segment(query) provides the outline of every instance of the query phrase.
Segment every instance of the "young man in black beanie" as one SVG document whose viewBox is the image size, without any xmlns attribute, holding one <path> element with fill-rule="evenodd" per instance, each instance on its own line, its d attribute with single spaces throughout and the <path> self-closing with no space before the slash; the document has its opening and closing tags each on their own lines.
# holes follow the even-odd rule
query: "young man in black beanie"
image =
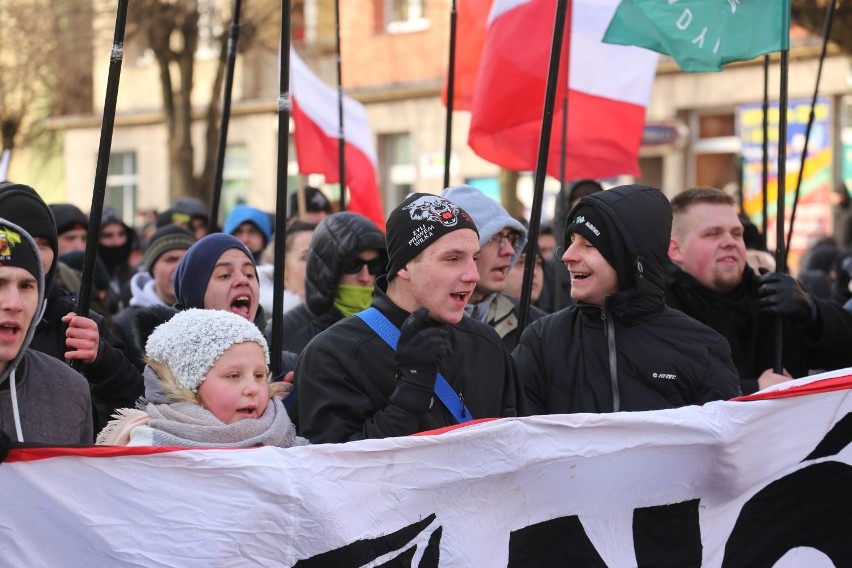
<svg viewBox="0 0 852 568">
<path fill-rule="evenodd" d="M 664 266 L 671 231 L 672 215 L 668 201 L 661 191 L 647 186 L 632 185 L 619 187 L 584 197 L 569 215 L 565 233 L 567 247 L 562 259 L 571 277 L 571 295 L 577 304 L 533 322 L 524 332 L 513 354 L 533 414 L 656 410 L 731 398 L 739 394 L 739 384 L 727 341 L 716 332 L 665 305 Z"/>
<path fill-rule="evenodd" d="M 0 355 L 0 429 L 14 441 L 55 445 L 89 445 L 93 442 L 92 415 L 89 388 L 83 377 L 59 361 L 29 347 L 44 304 L 44 270 L 37 245 L 32 237 L 20 226 L 0 218 Z"/>
<path fill-rule="evenodd" d="M 471 419 L 523 415 L 526 408 L 511 357 L 492 327 L 464 316 L 464 308 L 480 278 L 475 265 L 479 252 L 478 231 L 470 216 L 457 205 L 444 198 L 429 194 L 413 194 L 392 212 L 387 222 L 388 276 L 377 279 L 371 309 L 342 320 L 314 338 L 301 354 L 296 371 L 301 434 L 315 443 L 402 436 L 461 423 Z"/>
<path fill-rule="evenodd" d="M 24 228 L 33 238 L 38 245 L 45 277 L 43 314 L 37 324 L 31 345 L 32 349 L 48 354 L 61 361 L 76 360 L 81 362 L 80 371 L 90 384 L 96 423 L 96 429 L 106 423 L 115 409 L 132 405 L 143 392 L 142 374 L 130 363 L 124 353 L 124 346 L 111 330 L 101 315 L 91 312 L 85 317 L 75 314 L 76 301 L 68 291 L 55 284 L 58 248 L 56 227 L 52 213 L 34 188 L 22 184 L 4 183 L 0 186 L 0 215 Z"/>
</svg>

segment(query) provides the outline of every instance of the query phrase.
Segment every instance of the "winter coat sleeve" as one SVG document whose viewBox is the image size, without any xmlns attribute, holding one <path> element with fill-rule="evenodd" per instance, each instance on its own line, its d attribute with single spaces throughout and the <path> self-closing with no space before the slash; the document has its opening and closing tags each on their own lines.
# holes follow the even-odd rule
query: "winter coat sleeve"
<svg viewBox="0 0 852 568">
<path fill-rule="evenodd" d="M 524 330 L 519 341 L 512 354 L 519 378 L 526 405 L 526 413 L 530 415 L 547 414 L 547 395 L 548 389 L 543 354 L 541 325 L 534 323 Z"/>
<path fill-rule="evenodd" d="M 716 400 L 726 400 L 741 395 L 739 375 L 732 361 L 730 347 L 726 339 L 720 336 L 717 341 L 708 343 L 707 348 L 706 359 L 700 368 L 704 371 L 699 381 L 694 385 L 690 403 L 699 405 Z"/>
<path fill-rule="evenodd" d="M 817 317 L 814 322 L 800 329 L 807 344 L 807 348 L 804 352 L 808 357 L 807 365 L 812 369 L 834 369 L 846 367 L 852 365 L 852 317 L 852 313 L 846 312 L 842 307 L 818 298 L 813 298 L 816 306 Z"/>
<path fill-rule="evenodd" d="M 299 409 L 300 433 L 314 444 L 409 435 L 419 431 L 420 417 L 390 402 L 363 372 L 355 358 L 320 338 L 309 344 L 301 354 L 296 370 L 296 387 L 299 393 L 298 405 Z"/>
<path fill-rule="evenodd" d="M 118 407 L 127 406 L 132 407 L 137 399 L 144 394 L 144 385 L 141 372 L 126 356 L 121 342 L 106 324 L 105 319 L 92 313 L 90 317 L 97 322 L 100 335 L 100 341 L 97 359 L 93 363 L 82 367 L 82 371 L 92 386 L 92 396 L 96 401 L 106 403 Z"/>
</svg>

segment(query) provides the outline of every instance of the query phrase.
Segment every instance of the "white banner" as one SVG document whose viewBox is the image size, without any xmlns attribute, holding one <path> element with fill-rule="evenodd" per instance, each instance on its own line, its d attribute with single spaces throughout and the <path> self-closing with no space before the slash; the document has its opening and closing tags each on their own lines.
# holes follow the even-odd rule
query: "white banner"
<svg viewBox="0 0 852 568">
<path fill-rule="evenodd" d="M 852 566 L 852 397 L 852 369 L 802 382 L 778 396 L 654 412 L 546 416 L 485 422 L 440 434 L 287 449 L 177 450 L 118 448 L 14 450 L 0 469 L 0 564 L 7 566 L 417 566 L 421 567 L 574 566 Z"/>
</svg>

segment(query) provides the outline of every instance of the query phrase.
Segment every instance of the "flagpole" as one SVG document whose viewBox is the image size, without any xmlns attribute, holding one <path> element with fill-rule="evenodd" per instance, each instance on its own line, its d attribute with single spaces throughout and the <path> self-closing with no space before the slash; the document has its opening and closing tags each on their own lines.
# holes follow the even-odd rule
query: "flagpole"
<svg viewBox="0 0 852 568">
<path fill-rule="evenodd" d="M 788 251 L 791 245 L 798 202 L 799 201 L 801 184 L 804 176 L 804 169 L 808 153 L 809 139 L 815 118 L 815 107 L 817 99 L 823 66 L 827 51 L 827 45 L 829 40 L 835 9 L 835 2 L 832 0 L 827 3 L 826 10 L 826 14 L 823 31 L 823 40 L 814 89 L 811 101 L 810 110 L 800 162 L 799 173 L 795 190 L 790 222 L 787 235 L 786 246 Z"/>
<path fill-rule="evenodd" d="M 780 86 L 779 107 L 777 187 L 778 185 L 776 220 L 776 270 L 782 272 L 786 271 L 785 233 L 784 229 L 785 215 L 786 167 L 787 108 L 788 104 L 788 75 L 789 67 L 788 48 L 781 49 L 780 70 Z M 783 374 L 783 318 L 777 315 L 774 319 L 774 338 L 775 346 L 774 373 Z M 786 17 L 789 18 L 789 10 Z"/>
<path fill-rule="evenodd" d="M 223 173 L 227 142 L 236 55 L 239 36 L 239 30 L 241 11 L 241 0 L 234 0 L 232 19 L 227 51 L 227 64 L 226 69 L 222 112 L 217 150 L 217 156 L 214 183 L 208 227 L 208 232 L 213 233 L 218 229 L 218 220 L 223 179 Z"/>
<path fill-rule="evenodd" d="M 118 0 L 113 43 L 111 51 L 96 170 L 92 199 L 81 283 L 76 313 L 84 316 L 88 316 L 98 247 L 111 148 L 122 62 L 128 0 Z"/>
<path fill-rule="evenodd" d="M 768 157 L 769 150 L 768 145 L 768 123 L 769 101 L 769 54 L 765 54 L 763 60 L 764 84 L 763 102 L 762 137 L 762 174 L 761 178 L 762 182 L 762 234 L 764 241 L 768 236 Z"/>
<path fill-rule="evenodd" d="M 533 204 L 530 216 L 529 233 L 529 242 L 536 243 L 539 234 L 544 185 L 551 138 L 553 116 L 559 75 L 560 63 L 566 26 L 570 27 L 572 0 L 558 0 L 557 4 L 553 37 L 546 89 L 541 132 L 534 184 Z M 530 248 L 531 252 L 526 256 L 518 318 L 519 333 L 523 333 L 528 317 L 535 260 L 534 248 Z M 566 52 L 566 82 L 570 80 L 567 65 L 570 60 L 570 36 Z"/>
<path fill-rule="evenodd" d="M 339 128 L 338 147 L 340 200 L 339 201 L 341 211 L 346 211 L 346 191 L 345 168 L 345 144 L 344 127 L 343 96 L 341 58 L 340 19 L 340 0 L 335 0 L 334 4 L 335 8 L 336 61 L 337 73 L 338 107 L 338 124 Z"/>
<path fill-rule="evenodd" d="M 281 0 L 281 29 L 279 50 L 280 56 L 279 96 L 277 105 L 278 117 L 277 178 L 274 247 L 273 295 L 271 350 L 272 376 L 277 379 L 282 371 L 283 323 L 283 293 L 286 227 L 288 197 L 289 127 L 292 101 L 290 89 L 290 47 L 291 31 L 290 20 L 291 4 L 290 0 Z"/>
<path fill-rule="evenodd" d="M 454 102 L 456 39 L 457 27 L 457 14 L 456 1 L 453 0 L 451 9 L 450 20 L 450 35 L 447 92 L 447 108 L 445 134 L 444 169 L 443 188 L 449 187 L 452 138 L 452 121 Z"/>
<path fill-rule="evenodd" d="M 562 102 L 563 117 L 562 118 L 562 137 L 561 141 L 562 147 L 560 157 L 560 195 L 567 195 L 567 149 L 568 109 L 568 94 L 566 90 L 563 97 Z M 554 270 L 553 307 L 554 312 L 562 306 L 562 284 L 565 273 L 557 262 Z M 564 246 L 560 233 L 565 227 L 553 227 L 554 235 L 559 246 Z"/>
</svg>

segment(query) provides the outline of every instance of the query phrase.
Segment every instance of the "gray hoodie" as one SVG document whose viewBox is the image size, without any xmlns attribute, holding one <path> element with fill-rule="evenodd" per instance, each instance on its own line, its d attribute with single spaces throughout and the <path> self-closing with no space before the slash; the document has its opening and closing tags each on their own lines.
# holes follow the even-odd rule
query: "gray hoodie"
<svg viewBox="0 0 852 568">
<path fill-rule="evenodd" d="M 44 308 L 44 275 L 40 262 L 38 268 L 38 305 L 19 352 L 0 375 L 0 428 L 10 436 L 13 441 L 57 445 L 90 445 L 93 441 L 91 404 L 88 384 L 85 378 L 59 360 L 28 348 Z M 38 248 L 31 236 L 18 226 L 0 217 L 0 224 L 20 233 L 22 240 L 20 246 L 30 246 L 38 254 Z"/>
</svg>

